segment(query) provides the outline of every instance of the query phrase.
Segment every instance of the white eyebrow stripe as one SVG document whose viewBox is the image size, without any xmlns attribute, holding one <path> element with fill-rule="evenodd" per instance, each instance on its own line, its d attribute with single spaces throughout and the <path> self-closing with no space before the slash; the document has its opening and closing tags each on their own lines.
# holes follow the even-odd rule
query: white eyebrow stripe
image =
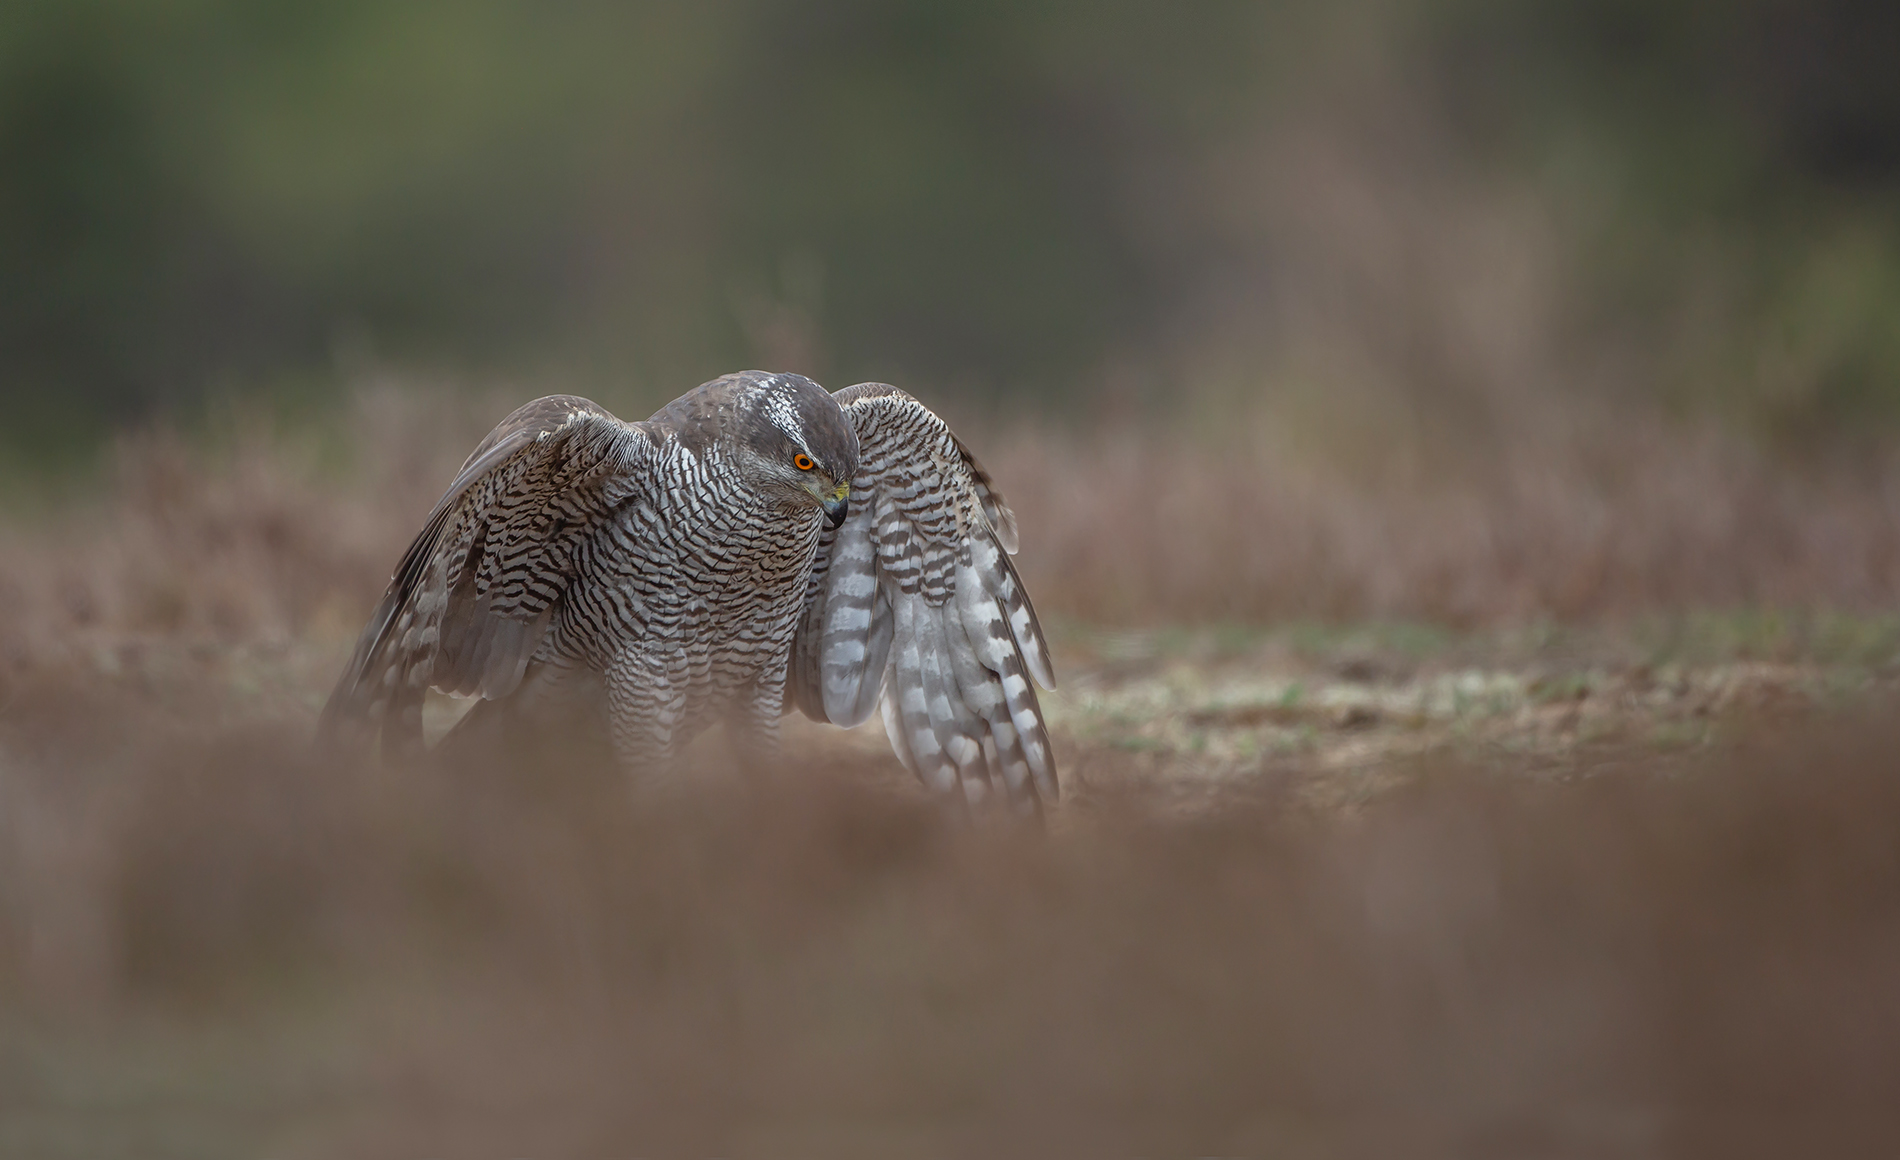
<svg viewBox="0 0 1900 1160">
<path fill-rule="evenodd" d="M 765 381 L 766 393 L 761 407 L 769 421 L 785 433 L 809 455 L 810 451 L 798 410 L 794 402 L 789 385 L 776 377 Z"/>
</svg>

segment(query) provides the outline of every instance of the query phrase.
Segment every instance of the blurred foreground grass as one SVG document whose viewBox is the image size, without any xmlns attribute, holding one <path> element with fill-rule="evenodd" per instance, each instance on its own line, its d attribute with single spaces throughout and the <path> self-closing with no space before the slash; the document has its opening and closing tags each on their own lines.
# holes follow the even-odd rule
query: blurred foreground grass
<svg viewBox="0 0 1900 1160">
<path fill-rule="evenodd" d="M 1361 1154 L 1737 1155 L 1875 1148 L 1896 1139 L 1900 890 L 1893 714 L 1900 672 L 1890 518 L 1866 494 L 1672 458 L 1681 494 L 1615 492 L 1557 472 L 1533 520 L 1509 485 L 1438 497 L 1360 490 L 1228 447 L 1194 453 L 1164 436 L 972 436 L 1023 516 L 1023 575 L 1051 624 L 1061 689 L 1047 698 L 1066 794 L 1046 833 L 966 825 L 922 800 L 876 732 L 793 727 L 782 769 L 735 769 L 713 737 L 679 793 L 641 796 L 597 754 L 569 746 L 465 769 L 366 767 L 310 748 L 314 715 L 404 540 L 487 421 L 412 392 L 359 399 L 344 440 L 253 428 L 210 443 L 152 434 L 122 443 L 110 484 L 0 532 L 0 1153 L 27 1156 L 623 1155 L 640 1152 L 951 1156 L 1001 1150 Z M 1750 515 L 1725 531 L 1704 521 L 1722 506 Z"/>
<path fill-rule="evenodd" d="M 677 792 L 640 795 L 596 753 L 559 746 L 470 768 L 375 768 L 318 756 L 308 743 L 307 683 L 252 675 L 285 697 L 243 700 L 231 673 L 296 669 L 281 653 L 226 659 L 221 688 L 133 670 L 21 686 L 0 716 L 0 1154 L 42 1157 L 717 1154 L 888 1156 L 1040 1151 L 1468 1155 L 1502 1147 L 1552 1156 L 1772 1155 L 1803 1147 L 1880 1151 L 1900 1138 L 1889 1097 L 1900 1070 L 1900 1010 L 1891 1001 L 1900 890 L 1891 670 L 1761 661 L 1633 669 L 1468 667 L 1485 647 L 1455 636 L 1428 653 L 1341 646 L 1276 657 L 1272 645 L 1204 667 L 1153 657 L 1092 664 L 1078 649 L 1052 711 L 1067 793 L 1047 832 L 968 824 L 920 799 L 878 737 L 795 729 L 781 768 L 735 769 L 712 744 Z"/>
</svg>

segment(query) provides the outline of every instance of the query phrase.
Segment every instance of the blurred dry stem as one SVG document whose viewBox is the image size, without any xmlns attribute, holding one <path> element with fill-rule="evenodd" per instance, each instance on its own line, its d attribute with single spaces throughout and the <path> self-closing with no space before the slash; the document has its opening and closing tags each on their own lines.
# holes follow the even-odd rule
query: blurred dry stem
<svg viewBox="0 0 1900 1160">
<path fill-rule="evenodd" d="M 0 729 L 0 1142 L 19 1155 L 617 1155 L 647 1147 L 805 1155 L 947 1155 L 1016 1148 L 1291 1154 L 1759 1155 L 1893 1143 L 1900 1018 L 1890 983 L 1900 964 L 1900 859 L 1889 830 L 1900 800 L 1891 723 L 1848 720 L 1714 750 L 1665 772 L 1636 755 L 1586 781 L 1524 779 L 1441 762 L 1350 814 L 1308 809 L 1260 784 L 1235 785 L 1214 810 L 1186 816 L 1098 764 L 1047 834 L 966 828 L 895 786 L 888 763 L 840 757 L 764 771 L 707 766 L 687 794 L 638 800 L 598 754 L 557 752 L 481 768 L 366 768 L 316 758 L 299 727 L 189 728 L 85 687 L 34 689 Z"/>
<path fill-rule="evenodd" d="M 1369 472 L 1331 461 L 1325 445 L 1301 444 L 1297 429 L 1248 415 L 1230 437 L 1214 444 L 1170 432 L 1005 437 L 986 456 L 1019 508 L 1033 552 L 1020 562 L 1032 590 L 1056 611 L 1095 621 L 1262 620 L 1298 616 L 1344 620 L 1369 615 L 1471 625 L 1554 617 L 1567 620 L 1708 607 L 1887 607 L 1900 593 L 1900 460 L 1797 468 L 1713 431 L 1682 433 L 1663 420 L 1626 420 L 1612 435 L 1575 428 L 1472 446 L 1448 468 L 1410 466 L 1396 447 Z"/>
</svg>

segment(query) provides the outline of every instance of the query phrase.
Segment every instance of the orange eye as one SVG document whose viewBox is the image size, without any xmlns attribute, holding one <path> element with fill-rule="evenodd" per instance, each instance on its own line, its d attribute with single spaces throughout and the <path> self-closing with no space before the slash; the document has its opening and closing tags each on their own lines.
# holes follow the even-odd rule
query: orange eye
<svg viewBox="0 0 1900 1160">
<path fill-rule="evenodd" d="M 802 471 L 809 471 L 813 469 L 814 465 L 814 461 L 809 457 L 801 453 L 795 456 L 793 461 L 795 466 Z"/>
</svg>

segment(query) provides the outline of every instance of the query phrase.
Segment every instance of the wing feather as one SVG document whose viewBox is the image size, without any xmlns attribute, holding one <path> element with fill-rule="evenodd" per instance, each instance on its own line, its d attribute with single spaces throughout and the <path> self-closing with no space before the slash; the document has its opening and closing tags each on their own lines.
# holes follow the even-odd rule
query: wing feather
<svg viewBox="0 0 1900 1160">
<path fill-rule="evenodd" d="M 787 702 L 817 720 L 855 726 L 881 703 L 887 733 L 900 760 L 929 787 L 945 791 L 960 785 L 972 805 L 993 793 L 1028 811 L 1057 798 L 1059 784 L 1034 683 L 1055 687 L 1046 640 L 1009 556 L 1017 547 L 1017 522 L 990 476 L 941 420 L 906 393 L 882 384 L 862 384 L 836 393 L 860 440 L 861 466 L 853 482 L 851 514 L 839 530 L 821 542 L 791 660 Z"/>
<path fill-rule="evenodd" d="M 328 736 L 352 729 L 380 730 L 385 751 L 421 745 L 420 711 L 425 688 L 500 699 L 516 689 L 578 567 L 576 549 L 626 497 L 637 491 L 655 444 L 645 425 L 623 423 L 602 408 L 576 396 L 548 396 L 525 405 L 505 419 L 472 453 L 399 563 L 323 713 L 319 731 Z"/>
<path fill-rule="evenodd" d="M 971 485 L 976 494 L 997 541 L 1006 553 L 1013 555 L 1019 550 L 1018 533 L 1014 513 L 1003 500 L 987 472 L 960 439 L 956 439 L 956 445 L 970 471 Z"/>
</svg>

